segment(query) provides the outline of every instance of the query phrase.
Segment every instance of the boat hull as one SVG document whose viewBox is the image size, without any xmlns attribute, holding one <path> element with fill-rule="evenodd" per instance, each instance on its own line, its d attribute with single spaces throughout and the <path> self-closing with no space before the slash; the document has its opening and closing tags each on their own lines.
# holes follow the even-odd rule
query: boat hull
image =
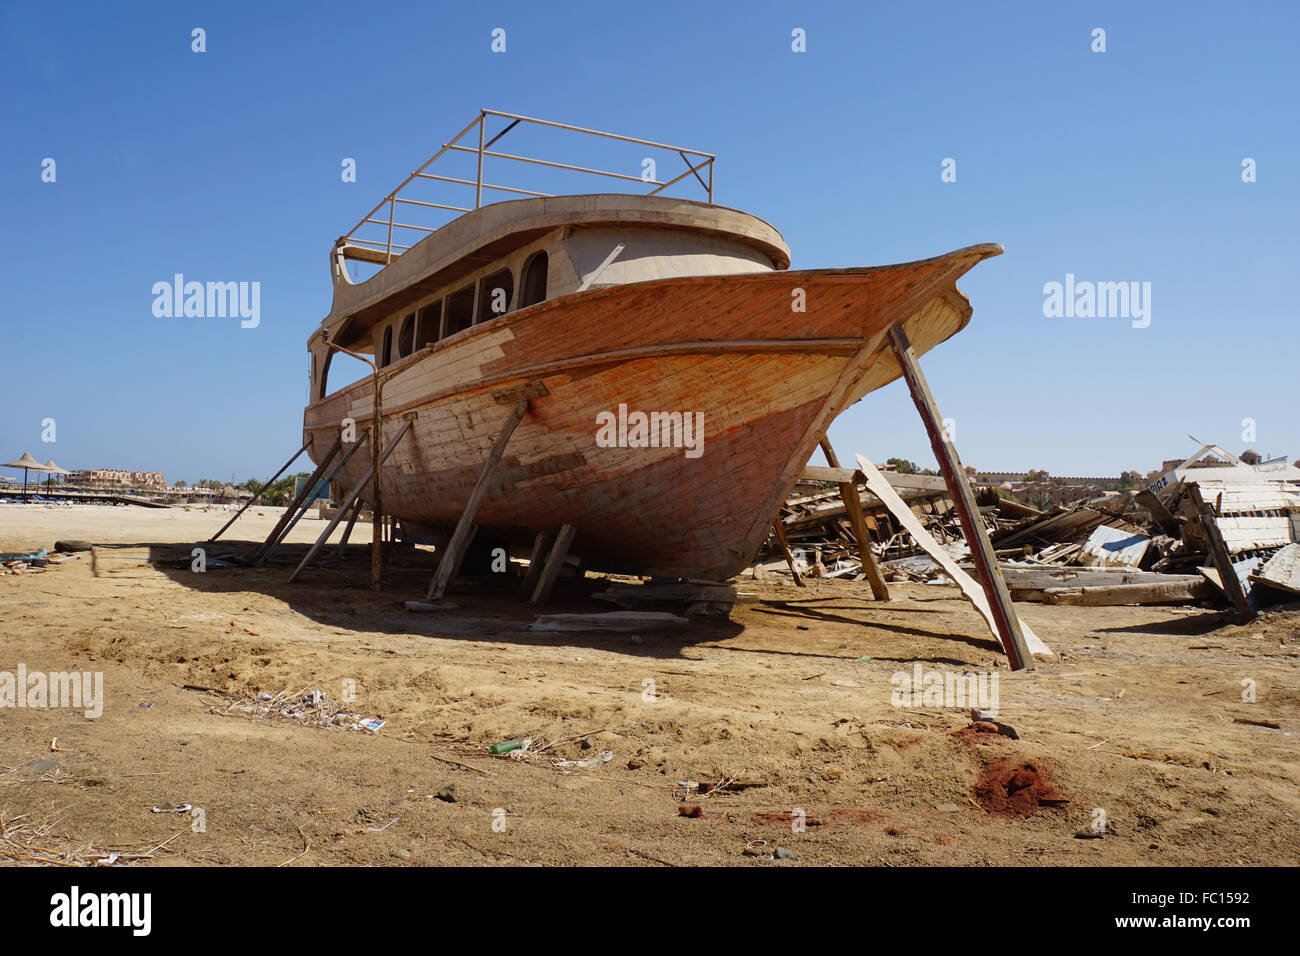
<svg viewBox="0 0 1300 956">
<path fill-rule="evenodd" d="M 457 522 L 520 388 L 538 393 L 512 437 L 474 520 L 483 536 L 527 545 L 536 533 L 571 523 L 578 531 L 572 548 L 590 568 L 637 574 L 724 580 L 746 567 L 765 538 L 773 515 L 837 413 L 900 374 L 883 340 L 890 325 L 901 322 L 919 353 L 964 327 L 971 310 L 954 281 L 978 261 L 1002 250 L 987 244 L 916 263 L 856 270 L 816 270 L 659 280 L 564 296 L 467 330 L 383 370 L 382 404 L 385 442 L 409 419 L 412 424 L 383 467 L 383 510 L 422 530 L 446 534 Z M 360 436 L 373 419 L 373 380 L 368 378 L 308 406 L 304 424 L 314 461 L 326 454 L 344 418 L 352 418 Z M 640 433 L 636 413 L 679 413 L 704 426 L 698 435 L 661 416 L 658 428 Z M 334 479 L 349 489 L 364 477 L 370 455 L 354 455 Z"/>
</svg>

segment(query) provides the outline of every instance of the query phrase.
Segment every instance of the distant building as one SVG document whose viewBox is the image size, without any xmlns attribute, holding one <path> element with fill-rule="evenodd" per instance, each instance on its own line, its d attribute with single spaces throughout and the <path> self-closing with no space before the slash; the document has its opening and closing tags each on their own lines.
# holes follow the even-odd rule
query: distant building
<svg viewBox="0 0 1300 956">
<path fill-rule="evenodd" d="M 1064 486 L 1083 486 L 1107 489 L 1121 489 L 1124 477 L 1076 476 L 1061 476 L 1049 475 L 1043 472 L 988 472 L 980 471 L 973 474 L 972 479 L 976 484 L 994 484 L 1001 485 L 1009 483 L 1019 484 L 1036 483 Z"/>
<path fill-rule="evenodd" d="M 69 476 L 69 482 L 76 484 L 105 487 L 116 486 L 143 488 L 165 488 L 166 484 L 163 473 L 107 468 L 78 469 Z"/>
</svg>

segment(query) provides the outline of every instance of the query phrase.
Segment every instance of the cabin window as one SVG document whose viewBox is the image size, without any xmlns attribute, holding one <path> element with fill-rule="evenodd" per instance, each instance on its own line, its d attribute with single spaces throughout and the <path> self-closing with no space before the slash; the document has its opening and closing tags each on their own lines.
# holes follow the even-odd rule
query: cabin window
<svg viewBox="0 0 1300 956">
<path fill-rule="evenodd" d="M 472 284 L 448 296 L 446 303 L 446 336 L 450 336 L 470 327 L 473 323 L 475 295 L 475 286 Z"/>
<path fill-rule="evenodd" d="M 436 343 L 440 337 L 440 331 L 442 311 L 442 301 L 438 300 L 420 309 L 418 314 L 417 335 L 415 347 L 418 350 L 429 344 Z"/>
<path fill-rule="evenodd" d="M 398 351 L 399 357 L 407 357 L 413 352 L 416 313 L 411 313 L 403 320 L 398 338 Z"/>
<path fill-rule="evenodd" d="M 548 257 L 546 251 L 539 251 L 528 260 L 523 271 L 519 307 L 524 308 L 538 303 L 546 299 L 546 294 L 548 267 Z"/>
<path fill-rule="evenodd" d="M 509 311 L 514 284 L 512 273 L 507 269 L 481 279 L 479 290 L 477 322 L 484 322 Z"/>
<path fill-rule="evenodd" d="M 385 327 L 379 365 L 381 367 L 385 367 L 391 364 L 392 358 L 393 331 L 391 325 Z"/>
</svg>

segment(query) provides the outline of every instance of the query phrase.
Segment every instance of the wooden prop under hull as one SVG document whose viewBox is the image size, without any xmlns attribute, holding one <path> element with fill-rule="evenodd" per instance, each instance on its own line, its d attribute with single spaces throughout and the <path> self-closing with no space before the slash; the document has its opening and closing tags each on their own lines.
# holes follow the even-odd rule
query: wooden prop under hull
<svg viewBox="0 0 1300 956">
<path fill-rule="evenodd" d="M 414 413 L 413 431 L 383 469 L 384 511 L 412 525 L 446 534 L 454 527 L 508 413 L 501 393 L 538 382 L 544 390 L 515 434 L 474 520 L 484 537 L 530 545 L 537 533 L 569 524 L 577 529 L 573 549 L 589 567 L 635 574 L 726 579 L 746 567 L 766 536 L 771 518 L 837 413 L 901 373 L 884 342 L 888 327 L 900 322 L 919 354 L 963 328 L 972 311 L 954 281 L 977 262 L 1002 250 L 989 243 L 916 263 L 851 270 L 818 270 L 667 279 L 568 295 L 478 325 L 383 370 L 385 438 Z M 696 450 L 681 429 L 663 436 L 668 447 L 634 447 L 635 427 L 619 442 L 597 441 L 601 414 L 636 422 L 633 412 L 703 416 L 703 439 Z M 372 381 L 369 377 L 307 407 L 304 436 L 319 436 L 312 449 L 327 447 L 345 417 L 370 421 Z M 367 465 L 353 461 L 338 476 L 345 485 L 355 483 Z"/>
</svg>

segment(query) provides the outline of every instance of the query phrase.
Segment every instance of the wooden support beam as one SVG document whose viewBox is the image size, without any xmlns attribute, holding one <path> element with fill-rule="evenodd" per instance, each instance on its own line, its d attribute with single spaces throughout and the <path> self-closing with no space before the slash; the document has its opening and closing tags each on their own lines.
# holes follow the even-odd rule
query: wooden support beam
<svg viewBox="0 0 1300 956">
<path fill-rule="evenodd" d="M 262 493 L 270 487 L 293 463 L 305 451 L 312 445 L 313 435 L 302 446 L 267 482 L 263 484 L 248 502 L 213 535 L 205 543 L 210 544 L 215 541 L 250 507 L 261 497 Z"/>
<path fill-rule="evenodd" d="M 533 593 L 529 602 L 535 607 L 544 606 L 547 601 L 576 534 L 576 528 L 572 525 L 566 524 L 561 527 L 549 552 Z"/>
<path fill-rule="evenodd" d="M 354 504 L 360 505 L 360 495 L 375 474 L 373 465 L 351 490 L 327 526 L 290 576 L 288 580 L 291 584 L 311 562 L 345 515 Z M 414 424 L 408 420 L 383 449 L 379 457 L 380 465 L 386 459 L 401 439 Z M 359 447 L 359 440 L 354 447 Z"/>
<path fill-rule="evenodd" d="M 271 532 L 250 561 L 253 566 L 261 566 L 300 517 L 299 506 L 311 495 L 322 476 L 340 453 L 342 446 L 341 436 L 335 438 L 328 452 L 311 475 L 306 484 L 285 510 Z"/>
<path fill-rule="evenodd" d="M 445 551 L 440 560 L 434 577 L 430 584 L 426 600 L 433 601 L 441 600 L 458 572 L 466 551 L 477 529 L 473 519 L 487 491 L 491 480 L 501 462 L 506 447 L 515 429 L 527 414 L 529 407 L 529 398 L 520 398 L 507 418 L 482 469 Z"/>
<path fill-rule="evenodd" d="M 1212 587 L 1203 577 L 1193 581 L 1177 581 L 1170 583 L 1125 584 L 1106 586 L 1054 587 L 1043 590 L 1044 603 L 1051 605 L 1064 605 L 1089 607 L 1135 605 L 1183 604 L 1209 596 Z"/>
<path fill-rule="evenodd" d="M 363 509 L 363 502 L 359 497 L 353 506 L 352 511 L 340 540 L 337 550 L 339 557 L 346 555 L 346 546 L 355 523 Z"/>
<path fill-rule="evenodd" d="M 886 582 L 870 548 L 870 540 L 867 532 L 862 505 L 856 484 L 851 480 L 837 482 L 841 498 L 846 508 L 856 542 L 862 569 L 867 576 L 876 600 L 889 601 L 890 597 Z M 820 446 L 831 468 L 839 469 L 840 465 L 828 438 L 824 436 L 820 442 Z"/>
<path fill-rule="evenodd" d="M 867 479 L 867 489 L 879 498 L 902 528 L 910 534 L 916 543 L 960 589 L 963 595 L 979 612 L 995 639 L 1001 641 L 997 624 L 982 584 L 971 578 L 925 527 L 911 508 L 899 495 L 871 462 L 859 454 L 857 460 Z M 1031 655 L 1054 656 L 1049 648 L 1040 640 L 1027 623 L 1021 622 L 1020 627 Z"/>
<path fill-rule="evenodd" d="M 1191 500 L 1204 528 L 1207 540 L 1208 549 L 1219 574 L 1221 586 L 1237 613 L 1240 623 L 1245 623 L 1255 616 L 1243 585 L 1234 568 L 1230 551 L 1217 523 L 1215 508 L 1204 500 L 1197 484 L 1191 484 L 1189 490 Z"/>
<path fill-rule="evenodd" d="M 914 402 L 921 416 L 942 474 L 959 516 L 965 538 L 996 625 L 999 638 L 1013 670 L 1032 670 L 1034 665 L 1007 587 L 999 568 L 965 472 L 904 330 L 897 323 L 889 329 L 890 345 L 906 380 Z"/>
<path fill-rule="evenodd" d="M 531 597 L 541 573 L 544 557 L 551 543 L 550 537 L 544 532 L 539 532 L 536 536 L 530 557 L 529 565 L 514 600 L 521 602 Z"/>
<path fill-rule="evenodd" d="M 773 522 L 772 529 L 789 567 L 795 584 L 800 587 L 807 587 L 795 567 L 793 556 L 783 528 L 779 512 Z"/>
<path fill-rule="evenodd" d="M 809 464 L 805 466 L 800 476 L 801 479 L 823 482 L 829 481 L 837 484 L 845 482 L 857 482 L 862 480 L 862 474 L 857 470 L 838 467 L 817 466 Z"/>
<path fill-rule="evenodd" d="M 295 500 L 300 506 L 292 518 L 270 541 L 270 545 L 254 560 L 254 566 L 262 566 L 306 513 L 311 493 L 315 486 L 315 482 L 310 482 Z M 370 437 L 368 429 L 348 449 L 330 469 L 323 479 L 329 484 L 350 458 Z"/>
</svg>

